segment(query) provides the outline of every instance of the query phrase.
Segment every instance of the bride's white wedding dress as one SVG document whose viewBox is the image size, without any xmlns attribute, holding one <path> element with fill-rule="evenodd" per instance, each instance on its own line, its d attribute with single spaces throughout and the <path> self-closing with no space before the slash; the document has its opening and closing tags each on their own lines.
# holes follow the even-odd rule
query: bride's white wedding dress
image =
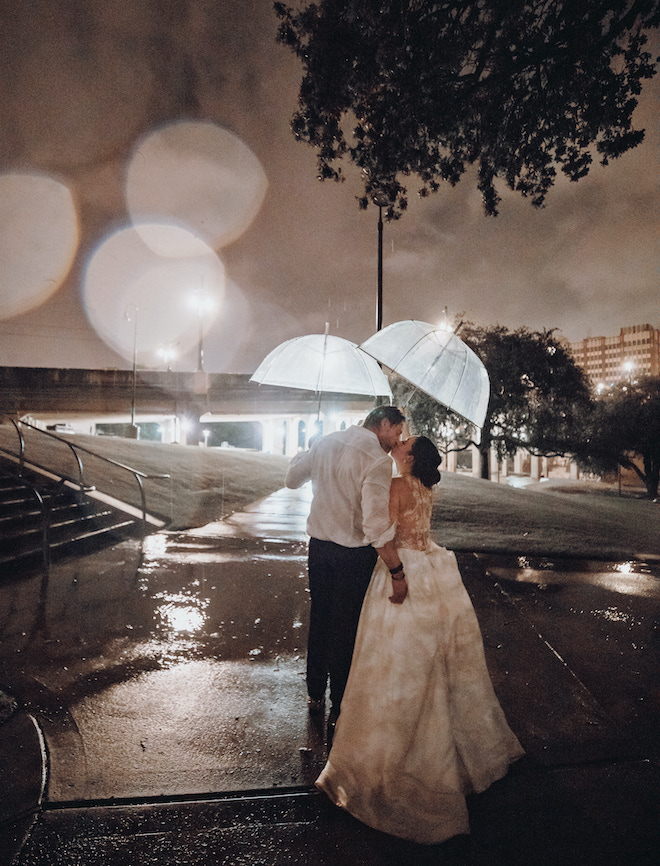
<svg viewBox="0 0 660 866">
<path fill-rule="evenodd" d="M 439 843 L 455 835 L 470 832 L 465 795 L 481 791 L 506 774 L 509 764 L 524 752 L 508 725 L 492 687 L 486 664 L 481 633 L 471 601 L 463 585 L 454 554 L 429 540 L 432 492 L 410 475 L 393 481 L 413 486 L 414 507 L 399 515 L 396 540 L 408 584 L 408 596 L 400 606 L 388 601 L 392 591 L 389 572 L 379 559 L 363 605 L 351 670 L 328 760 L 316 784 L 338 805 L 372 828 L 420 843 Z"/>
</svg>

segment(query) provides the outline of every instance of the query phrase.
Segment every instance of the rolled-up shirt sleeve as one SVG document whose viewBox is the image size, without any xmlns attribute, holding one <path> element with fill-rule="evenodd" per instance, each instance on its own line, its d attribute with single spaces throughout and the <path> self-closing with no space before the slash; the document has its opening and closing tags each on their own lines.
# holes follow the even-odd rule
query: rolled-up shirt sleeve
<svg viewBox="0 0 660 866">
<path fill-rule="evenodd" d="M 392 465 L 389 459 L 380 462 L 369 471 L 365 477 L 362 487 L 362 520 L 365 542 L 370 544 L 376 548 L 380 548 L 388 541 L 393 540 L 395 533 L 395 524 L 391 521 L 389 511 L 389 493 L 392 475 Z"/>
<path fill-rule="evenodd" d="M 303 451 L 293 456 L 289 464 L 285 478 L 285 487 L 292 489 L 297 489 L 311 479 L 311 473 L 313 462 L 311 455 L 311 451 Z"/>
</svg>

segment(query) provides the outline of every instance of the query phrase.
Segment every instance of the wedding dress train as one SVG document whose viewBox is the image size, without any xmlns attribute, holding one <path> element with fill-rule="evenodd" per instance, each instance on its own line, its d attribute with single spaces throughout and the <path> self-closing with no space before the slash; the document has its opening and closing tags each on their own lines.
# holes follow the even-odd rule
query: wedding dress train
<svg viewBox="0 0 660 866">
<path fill-rule="evenodd" d="M 417 515 L 408 515 L 406 525 L 397 530 L 397 544 L 408 582 L 408 596 L 402 605 L 391 604 L 391 578 L 383 563 L 378 561 L 364 602 L 350 674 L 328 761 L 316 784 L 335 802 L 368 826 L 423 844 L 439 843 L 455 835 L 470 832 L 465 795 L 481 791 L 506 774 L 509 765 L 524 752 L 508 725 L 492 686 L 486 664 L 481 633 L 470 598 L 465 590 L 453 553 L 428 540 L 431 494 L 414 478 L 417 485 Z"/>
</svg>

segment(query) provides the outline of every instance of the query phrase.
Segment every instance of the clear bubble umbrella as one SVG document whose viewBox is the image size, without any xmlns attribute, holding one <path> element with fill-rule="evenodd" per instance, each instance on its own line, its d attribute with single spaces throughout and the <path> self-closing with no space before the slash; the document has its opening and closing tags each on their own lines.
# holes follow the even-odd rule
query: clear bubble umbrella
<svg viewBox="0 0 660 866">
<path fill-rule="evenodd" d="M 482 427 L 487 411 L 490 389 L 489 379 L 484 365 L 475 353 L 454 333 L 424 322 L 409 320 L 395 323 L 379 331 L 360 345 L 360 349 L 403 377 L 416 387 L 478 427 Z"/>
<path fill-rule="evenodd" d="M 268 354 L 251 377 L 251 381 L 260 383 L 314 391 L 320 395 L 329 392 L 362 395 L 375 397 L 384 396 L 391 400 L 392 395 L 388 380 L 374 359 L 360 350 L 357 345 L 346 339 L 326 334 L 307 335 L 291 339 L 279 345 Z"/>
</svg>

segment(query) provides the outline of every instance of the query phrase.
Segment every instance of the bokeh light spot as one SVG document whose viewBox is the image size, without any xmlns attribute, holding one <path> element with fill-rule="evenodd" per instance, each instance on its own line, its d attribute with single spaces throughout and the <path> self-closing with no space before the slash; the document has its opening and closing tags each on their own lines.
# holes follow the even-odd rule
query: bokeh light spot
<svg viewBox="0 0 660 866">
<path fill-rule="evenodd" d="M 260 209 L 267 189 L 266 175 L 257 157 L 242 141 L 230 132 L 210 122 L 177 122 L 151 133 L 136 146 L 127 171 L 126 199 L 131 217 L 139 231 L 144 231 L 143 226 L 163 219 L 187 228 L 217 250 L 237 239 L 248 227 Z M 152 245 L 157 238 L 145 235 L 145 242 Z"/>
<path fill-rule="evenodd" d="M 152 367 L 158 364 L 158 354 L 163 345 L 168 345 L 183 355 L 196 344 L 201 330 L 206 334 L 221 311 L 225 289 L 225 273 L 223 264 L 216 253 L 191 233 L 174 226 L 149 225 L 144 232 L 152 238 L 158 238 L 157 246 L 163 245 L 168 240 L 174 247 L 198 250 L 197 254 L 179 258 L 159 255 L 143 242 L 143 235 L 135 228 L 123 229 L 105 240 L 90 259 L 85 276 L 84 295 L 88 319 L 102 339 L 116 351 L 130 360 L 136 350 L 138 363 Z M 204 300 L 202 314 L 200 310 L 200 299 Z"/>
<path fill-rule="evenodd" d="M 0 175 L 0 261 L 2 265 L 0 273 L 0 319 L 6 319 L 26 312 L 39 306 L 57 290 L 68 273 L 77 248 L 79 231 L 74 203 L 69 188 L 56 180 L 45 175 L 12 173 Z"/>
</svg>

